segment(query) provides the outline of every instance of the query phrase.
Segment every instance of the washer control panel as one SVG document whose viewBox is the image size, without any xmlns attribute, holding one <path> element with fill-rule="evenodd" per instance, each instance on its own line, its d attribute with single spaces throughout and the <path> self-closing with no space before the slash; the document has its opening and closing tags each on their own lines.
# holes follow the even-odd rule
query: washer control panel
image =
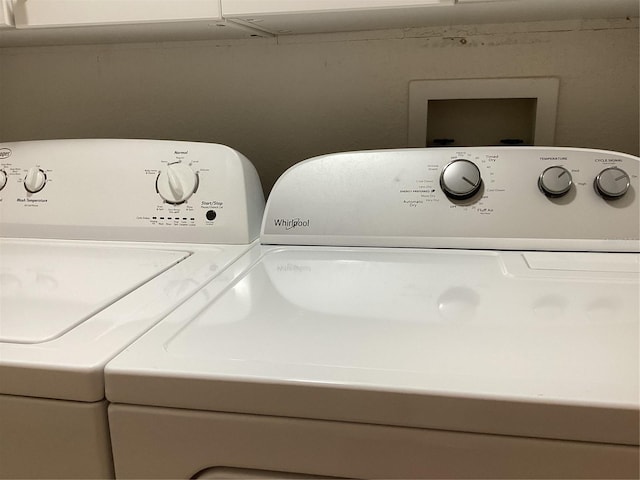
<svg viewBox="0 0 640 480">
<path fill-rule="evenodd" d="M 367 151 L 327 155 L 302 162 L 288 170 L 277 183 L 270 196 L 263 224 L 262 239 L 264 243 L 289 244 L 399 246 L 586 251 L 640 251 L 639 200 L 639 158 L 621 153 L 598 150 L 551 147 L 475 147 L 465 149 L 439 148 Z"/>
<path fill-rule="evenodd" d="M 2 236 L 19 237 L 207 243 L 248 243 L 257 238 L 264 205 L 264 199 L 260 182 L 253 165 L 238 152 L 226 146 L 202 143 L 147 140 L 52 140 L 0 144 L 0 220 L 2 224 Z"/>
</svg>

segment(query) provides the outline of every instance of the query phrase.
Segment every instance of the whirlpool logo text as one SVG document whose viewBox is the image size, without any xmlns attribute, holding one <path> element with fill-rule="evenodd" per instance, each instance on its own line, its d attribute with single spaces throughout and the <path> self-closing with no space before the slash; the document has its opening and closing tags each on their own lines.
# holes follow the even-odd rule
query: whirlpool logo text
<svg viewBox="0 0 640 480">
<path fill-rule="evenodd" d="M 304 227 L 308 228 L 310 225 L 310 219 L 303 220 L 299 218 L 295 218 L 293 219 L 274 219 L 274 227 L 283 227 L 287 230 L 296 229 L 294 228 Z"/>
</svg>

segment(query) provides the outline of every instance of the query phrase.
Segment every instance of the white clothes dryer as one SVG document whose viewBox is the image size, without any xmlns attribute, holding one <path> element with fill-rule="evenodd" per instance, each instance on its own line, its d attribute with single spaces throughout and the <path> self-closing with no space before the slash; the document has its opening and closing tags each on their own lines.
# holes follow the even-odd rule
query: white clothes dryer
<svg viewBox="0 0 640 480">
<path fill-rule="evenodd" d="M 237 273 L 230 264 L 256 245 L 265 200 L 256 171 L 246 158 L 226 146 L 188 142 L 141 140 L 58 140 L 0 143 L 0 478 L 112 478 L 114 474 L 104 389 L 104 366 L 111 358 L 206 284 L 230 282 Z"/>
<path fill-rule="evenodd" d="M 247 254 L 249 266 L 223 293 L 187 301 L 107 365 L 105 375 L 116 475 L 123 478 L 276 478 L 310 476 L 358 478 L 637 478 L 639 461 L 639 163 L 638 157 L 606 151 L 566 148 L 492 148 L 391 150 L 335 154 L 311 159 L 294 166 L 278 180 L 268 200 L 261 232 L 261 247 Z"/>
</svg>

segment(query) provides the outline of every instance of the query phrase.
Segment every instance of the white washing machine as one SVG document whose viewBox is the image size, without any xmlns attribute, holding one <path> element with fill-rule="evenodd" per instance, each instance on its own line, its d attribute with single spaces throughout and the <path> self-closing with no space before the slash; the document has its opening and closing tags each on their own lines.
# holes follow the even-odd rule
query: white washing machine
<svg viewBox="0 0 640 480">
<path fill-rule="evenodd" d="M 243 269 L 234 270 L 233 262 L 256 245 L 265 201 L 256 171 L 247 158 L 225 146 L 199 143 L 143 140 L 58 140 L 0 144 L 0 478 L 108 478 L 114 475 L 104 390 L 104 366 L 109 360 L 185 300 L 196 295 L 215 295 L 215 284 L 226 285 Z M 197 293 L 205 283 L 210 283 L 206 293 Z"/>
<path fill-rule="evenodd" d="M 312 476 L 362 478 L 626 478 L 637 478 L 639 461 L 639 158 L 607 151 L 565 148 L 502 148 L 388 150 L 337 154 L 310 159 L 291 168 L 277 182 L 267 202 L 259 249 L 248 253 L 251 265 L 214 299 L 188 301 L 108 364 L 105 373 L 116 474 L 120 478 L 274 478 Z"/>
</svg>

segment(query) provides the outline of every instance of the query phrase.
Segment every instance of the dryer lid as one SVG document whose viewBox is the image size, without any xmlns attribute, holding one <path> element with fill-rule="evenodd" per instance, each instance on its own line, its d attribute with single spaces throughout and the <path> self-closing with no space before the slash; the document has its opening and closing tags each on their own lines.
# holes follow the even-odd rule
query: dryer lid
<svg viewBox="0 0 640 480">
<path fill-rule="evenodd" d="M 272 247 L 237 281 L 206 306 L 188 302 L 106 367 L 107 398 L 113 402 L 462 431 L 519 436 L 638 445 L 638 321 L 638 254 L 566 253 L 539 253 L 405 249 L 310 247 Z M 544 268 L 551 260 L 563 262 L 563 268 Z"/>
</svg>

